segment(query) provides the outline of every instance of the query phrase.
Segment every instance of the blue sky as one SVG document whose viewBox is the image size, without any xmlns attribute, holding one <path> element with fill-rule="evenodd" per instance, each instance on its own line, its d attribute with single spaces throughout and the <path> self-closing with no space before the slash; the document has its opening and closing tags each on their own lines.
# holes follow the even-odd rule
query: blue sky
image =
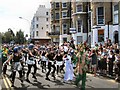
<svg viewBox="0 0 120 90">
<path fill-rule="evenodd" d="M 33 15 L 34 17 L 34 14 L 39 6 L 40 5 L 46 5 L 47 8 L 50 8 L 50 0 L 0 0 L 0 32 L 4 32 L 7 31 L 8 28 L 10 28 L 15 32 L 19 30 L 20 29 L 26 33 L 24 34 L 29 33 L 30 24 L 30 20 L 31 22 Z M 25 18 L 25 19 L 19 19 L 19 17 L 21 17 Z M 27 19 L 28 20 L 24 20 L 26 19 Z"/>
</svg>

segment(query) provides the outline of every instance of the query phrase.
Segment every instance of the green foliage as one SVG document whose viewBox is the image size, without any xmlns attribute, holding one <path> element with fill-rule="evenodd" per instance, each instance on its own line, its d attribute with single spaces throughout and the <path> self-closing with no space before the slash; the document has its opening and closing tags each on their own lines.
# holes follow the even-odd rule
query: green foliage
<svg viewBox="0 0 120 90">
<path fill-rule="evenodd" d="M 25 40 L 26 42 L 24 35 L 24 31 L 23 33 L 20 29 L 16 34 L 16 38 L 15 42 L 21 44 L 25 43 Z"/>
<path fill-rule="evenodd" d="M 14 33 L 12 30 L 12 29 L 9 28 L 8 31 L 4 32 L 6 33 L 1 33 L 0 31 L 0 38 L 2 39 L 2 43 L 10 43 L 11 41 L 15 41 L 15 43 L 20 44 L 22 44 L 26 42 L 26 40 L 24 36 L 24 32 L 21 30 L 17 31 L 16 36 Z"/>
</svg>

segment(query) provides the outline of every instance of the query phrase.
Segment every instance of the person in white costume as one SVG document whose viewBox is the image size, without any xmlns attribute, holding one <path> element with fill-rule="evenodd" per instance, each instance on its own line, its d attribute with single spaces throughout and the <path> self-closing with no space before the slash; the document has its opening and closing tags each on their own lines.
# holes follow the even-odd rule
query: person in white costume
<svg viewBox="0 0 120 90">
<path fill-rule="evenodd" d="M 64 56 L 63 55 L 63 59 L 65 63 L 65 71 L 64 78 L 64 82 L 66 82 L 70 80 L 73 80 L 74 75 L 73 70 L 73 68 L 71 60 L 71 56 L 68 54 Z"/>
</svg>

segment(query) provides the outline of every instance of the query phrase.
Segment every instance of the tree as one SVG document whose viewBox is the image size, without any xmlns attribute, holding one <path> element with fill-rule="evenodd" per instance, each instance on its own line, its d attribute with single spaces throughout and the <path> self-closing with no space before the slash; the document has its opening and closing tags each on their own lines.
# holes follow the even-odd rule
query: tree
<svg viewBox="0 0 120 90">
<path fill-rule="evenodd" d="M 10 43 L 10 40 L 11 42 L 14 38 L 9 31 L 8 31 L 4 33 L 3 38 L 3 43 Z"/>
<path fill-rule="evenodd" d="M 24 32 L 21 31 L 21 28 L 16 34 L 15 41 L 16 43 L 21 44 L 25 43 L 26 40 L 24 36 Z"/>
<path fill-rule="evenodd" d="M 10 28 L 8 28 L 8 33 L 9 31 L 14 38 L 15 35 L 12 29 Z"/>
</svg>

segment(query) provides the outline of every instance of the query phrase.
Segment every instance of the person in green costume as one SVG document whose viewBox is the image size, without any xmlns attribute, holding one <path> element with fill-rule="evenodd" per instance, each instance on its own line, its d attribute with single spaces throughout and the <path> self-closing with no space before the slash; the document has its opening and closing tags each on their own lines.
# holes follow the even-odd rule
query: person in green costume
<svg viewBox="0 0 120 90">
<path fill-rule="evenodd" d="M 87 68 L 86 69 L 87 61 L 87 54 L 85 49 L 85 52 L 83 46 L 80 46 L 78 50 L 79 50 L 77 55 L 78 59 L 78 72 L 79 72 L 77 76 L 76 75 L 75 85 L 78 86 L 80 81 L 81 79 L 82 81 L 81 90 L 85 90 L 86 74 Z"/>
</svg>

